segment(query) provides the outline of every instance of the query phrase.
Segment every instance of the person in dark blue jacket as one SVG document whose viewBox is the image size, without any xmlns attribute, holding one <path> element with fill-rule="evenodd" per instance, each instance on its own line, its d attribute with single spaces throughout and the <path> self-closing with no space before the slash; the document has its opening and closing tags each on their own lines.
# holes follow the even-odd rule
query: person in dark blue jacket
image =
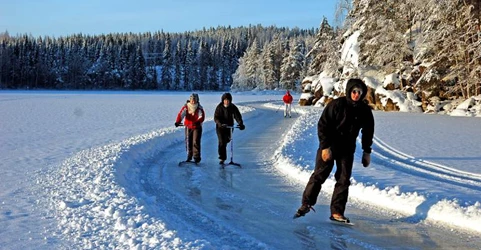
<svg viewBox="0 0 481 250">
<path fill-rule="evenodd" d="M 296 213 L 295 217 L 303 216 L 310 211 L 315 204 L 321 189 L 322 185 L 329 176 L 335 163 L 336 167 L 335 177 L 336 181 L 330 205 L 331 215 L 330 219 L 345 222 L 349 222 L 348 218 L 344 216 L 347 202 L 354 157 L 356 146 L 356 139 L 362 130 L 362 137 L 361 142 L 363 151 L 362 162 L 363 166 L 367 168 L 370 163 L 370 155 L 374 132 L 374 120 L 371 107 L 367 103 L 363 101 L 367 93 L 367 86 L 361 79 L 348 79 L 346 86 L 346 96 L 340 97 L 328 103 L 323 111 L 318 123 L 318 128 L 319 146 L 316 157 L 315 169 L 310 178 L 306 186 L 302 196 L 302 204 Z"/>
<path fill-rule="evenodd" d="M 226 149 L 227 145 L 231 140 L 231 129 L 234 125 L 234 119 L 238 125 L 240 130 L 244 130 L 245 126 L 243 122 L 242 116 L 237 106 L 232 103 L 232 95 L 229 93 L 224 93 L 221 98 L 221 102 L 218 104 L 214 113 L 214 121 L 216 124 L 216 131 L 218 138 L 218 144 L 219 164 L 223 164 L 227 157 L 227 151 Z"/>
</svg>

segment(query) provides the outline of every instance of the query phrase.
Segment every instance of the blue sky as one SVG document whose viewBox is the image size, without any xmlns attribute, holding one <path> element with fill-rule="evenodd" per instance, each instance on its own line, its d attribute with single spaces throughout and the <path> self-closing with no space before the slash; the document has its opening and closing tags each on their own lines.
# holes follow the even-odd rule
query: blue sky
<svg viewBox="0 0 481 250">
<path fill-rule="evenodd" d="M 336 0 L 306 0 L 302 1 L 284 0 L 269 1 L 249 0 L 156 0 L 102 0 L 86 0 L 78 1 L 56 0 L 0 0 L 0 32 L 8 31 L 10 35 L 25 34 L 30 34 L 34 36 L 63 36 L 80 33 L 93 35 L 122 32 L 152 32 L 162 30 L 166 32 L 179 32 L 199 30 L 203 28 L 231 25 L 233 27 L 246 26 L 250 24 L 275 25 L 279 27 L 297 27 L 304 28 L 319 27 L 323 17 L 327 17 L 330 23 L 334 24 Z"/>
</svg>

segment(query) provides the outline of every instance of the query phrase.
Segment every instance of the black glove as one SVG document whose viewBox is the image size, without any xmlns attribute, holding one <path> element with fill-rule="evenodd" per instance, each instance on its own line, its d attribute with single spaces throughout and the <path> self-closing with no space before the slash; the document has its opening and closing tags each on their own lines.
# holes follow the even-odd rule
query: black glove
<svg viewBox="0 0 481 250">
<path fill-rule="evenodd" d="M 175 122 L 174 126 L 175 124 L 175 127 L 177 127 L 181 126 L 181 123 L 179 122 Z"/>
<path fill-rule="evenodd" d="M 362 158 L 362 163 L 364 167 L 368 167 L 370 164 L 371 158 L 370 153 L 368 153 L 364 152 Z"/>
<path fill-rule="evenodd" d="M 244 130 L 245 129 L 245 125 L 244 124 L 240 124 L 239 127 L 240 130 Z"/>
<path fill-rule="evenodd" d="M 222 129 L 223 128 L 227 128 L 229 126 L 226 124 L 221 124 Z"/>
</svg>

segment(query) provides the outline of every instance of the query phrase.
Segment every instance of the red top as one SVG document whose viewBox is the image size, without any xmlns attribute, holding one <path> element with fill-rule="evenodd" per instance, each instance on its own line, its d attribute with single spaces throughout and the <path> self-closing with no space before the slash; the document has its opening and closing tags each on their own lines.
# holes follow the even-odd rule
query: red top
<svg viewBox="0 0 481 250">
<path fill-rule="evenodd" d="M 285 95 L 283 97 L 283 102 L 287 104 L 291 104 L 293 100 L 292 94 L 291 96 L 288 90 Z"/>
<path fill-rule="evenodd" d="M 203 122 L 205 118 L 205 113 L 201 105 L 199 103 L 197 108 L 193 114 L 189 114 L 188 110 L 188 106 L 186 103 L 181 109 L 178 114 L 176 119 L 176 123 L 180 123 L 185 117 L 184 124 L 184 126 L 190 129 L 194 129 L 200 127 Z"/>
</svg>

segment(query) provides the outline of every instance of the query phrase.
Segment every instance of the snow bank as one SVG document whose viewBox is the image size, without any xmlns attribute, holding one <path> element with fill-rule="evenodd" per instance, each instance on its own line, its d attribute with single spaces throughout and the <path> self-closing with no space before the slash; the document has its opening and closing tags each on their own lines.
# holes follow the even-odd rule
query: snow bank
<svg viewBox="0 0 481 250">
<path fill-rule="evenodd" d="M 121 183 L 138 177 L 138 173 L 142 167 L 142 158 L 148 158 L 157 152 L 182 139 L 183 128 L 177 129 L 165 129 L 130 138 L 120 143 L 112 144 L 97 148 L 82 151 L 73 157 L 66 160 L 60 167 L 58 172 L 51 173 L 44 184 L 51 198 L 49 202 L 54 209 L 59 225 L 61 234 L 77 247 L 86 249 L 97 248 L 120 249 L 126 248 L 135 249 L 145 248 L 170 249 L 182 247 L 191 248 L 200 248 L 204 243 L 184 242 L 176 236 L 176 232 L 168 229 L 162 221 L 149 215 L 142 204 L 152 203 L 155 198 L 144 193 L 132 194 Z M 129 176 L 125 175 L 129 167 L 135 171 L 129 171 Z"/>
<path fill-rule="evenodd" d="M 462 205 L 456 200 L 448 200 L 441 197 L 431 197 L 425 194 L 421 194 L 417 192 L 402 192 L 400 186 L 392 186 L 381 188 L 374 184 L 364 183 L 351 177 L 350 195 L 349 196 L 350 202 L 371 206 L 374 210 L 383 211 L 387 210 L 396 212 L 404 216 L 423 218 L 428 221 L 435 223 L 440 223 L 449 227 L 456 227 L 460 229 L 481 232 L 481 206 L 479 201 L 472 205 L 468 204 Z M 314 168 L 314 159 L 318 145 L 312 145 L 313 138 L 317 137 L 316 131 L 317 125 L 317 120 L 312 117 L 318 117 L 320 112 L 311 110 L 298 119 L 291 130 L 285 135 L 283 142 L 274 154 L 275 166 L 282 175 L 291 182 L 295 182 L 305 186 Z M 336 181 L 331 173 L 331 177 L 327 179 L 323 186 L 322 192 L 330 193 L 333 189 Z M 419 209 L 424 204 L 432 204 L 424 215 L 419 213 L 425 213 Z M 438 165 L 439 168 L 449 169 L 450 168 Z M 305 152 L 300 153 L 298 149 L 302 149 Z"/>
<path fill-rule="evenodd" d="M 474 116 L 481 117 L 481 95 L 478 96 L 469 98 L 463 101 L 458 105 L 456 107 L 450 114 L 452 116 L 465 116 L 470 117 Z"/>
</svg>

